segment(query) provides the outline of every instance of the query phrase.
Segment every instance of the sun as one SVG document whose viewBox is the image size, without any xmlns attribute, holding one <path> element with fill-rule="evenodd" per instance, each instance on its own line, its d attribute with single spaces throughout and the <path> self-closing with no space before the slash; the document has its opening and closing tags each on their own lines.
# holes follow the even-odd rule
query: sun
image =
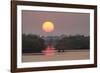
<svg viewBox="0 0 100 73">
<path fill-rule="evenodd" d="M 50 21 L 45 21 L 42 26 L 42 29 L 46 32 L 52 32 L 54 29 L 54 23 Z"/>
</svg>

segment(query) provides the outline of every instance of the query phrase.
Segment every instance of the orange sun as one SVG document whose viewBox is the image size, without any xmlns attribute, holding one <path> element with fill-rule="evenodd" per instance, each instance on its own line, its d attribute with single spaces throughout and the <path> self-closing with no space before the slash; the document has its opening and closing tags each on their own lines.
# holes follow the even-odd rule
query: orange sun
<svg viewBox="0 0 100 73">
<path fill-rule="evenodd" d="M 42 29 L 46 32 L 52 32 L 54 29 L 54 24 L 50 21 L 45 21 L 42 26 Z"/>
</svg>

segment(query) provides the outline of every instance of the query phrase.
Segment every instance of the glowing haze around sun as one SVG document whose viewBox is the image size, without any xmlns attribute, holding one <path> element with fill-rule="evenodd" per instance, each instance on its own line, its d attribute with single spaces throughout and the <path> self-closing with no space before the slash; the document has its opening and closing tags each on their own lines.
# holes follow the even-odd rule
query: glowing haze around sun
<svg viewBox="0 0 100 73">
<path fill-rule="evenodd" d="M 52 32 L 54 29 L 54 23 L 51 21 L 45 21 L 42 26 L 42 29 L 46 32 Z"/>
</svg>

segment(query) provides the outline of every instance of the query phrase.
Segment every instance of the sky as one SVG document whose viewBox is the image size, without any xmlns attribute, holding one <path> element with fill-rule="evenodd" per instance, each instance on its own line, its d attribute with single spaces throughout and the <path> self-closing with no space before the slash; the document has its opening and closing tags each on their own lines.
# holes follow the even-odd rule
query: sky
<svg viewBox="0 0 100 73">
<path fill-rule="evenodd" d="M 90 14 L 88 13 L 80 13 L 64 12 L 56 12 L 40 11 L 24 10 L 22 10 L 22 32 L 25 34 L 34 34 L 42 36 L 59 36 L 64 34 L 67 35 L 79 35 L 77 34 L 82 35 L 89 36 L 90 24 Z M 47 32 L 43 31 L 42 27 L 44 22 L 46 21 L 51 21 L 54 25 L 54 31 L 52 32 Z"/>
</svg>

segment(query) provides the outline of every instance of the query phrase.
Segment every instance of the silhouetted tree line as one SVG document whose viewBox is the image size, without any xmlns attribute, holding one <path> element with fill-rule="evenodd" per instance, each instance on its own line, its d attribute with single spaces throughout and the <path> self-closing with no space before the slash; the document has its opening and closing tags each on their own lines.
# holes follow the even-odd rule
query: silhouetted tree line
<svg viewBox="0 0 100 73">
<path fill-rule="evenodd" d="M 22 37 L 22 52 L 25 53 L 35 53 L 33 52 L 37 53 L 41 52 L 44 48 L 45 50 L 45 47 L 44 40 L 41 38 L 39 36 L 30 34 L 28 35 L 23 34 Z"/>
<path fill-rule="evenodd" d="M 76 49 L 74 50 L 81 49 L 89 49 L 90 48 L 89 45 L 90 44 L 89 39 L 90 39 L 89 36 L 80 35 L 77 35 L 73 36 L 68 36 L 60 37 L 60 39 L 58 38 L 59 39 L 55 41 L 56 43 L 54 47 L 57 51 L 58 49 L 58 52 L 64 52 L 66 50 L 71 50 Z M 30 35 L 22 34 L 22 52 L 25 53 L 38 53 L 42 52 L 42 49 L 43 51 L 46 47 L 45 42 L 43 38 L 36 35 L 28 34 Z"/>
<path fill-rule="evenodd" d="M 55 47 L 57 51 L 58 49 L 58 52 L 64 52 L 66 50 L 70 49 L 71 50 L 76 49 L 74 50 L 81 49 L 89 49 L 90 48 L 89 45 L 90 41 L 89 43 L 89 36 L 85 37 L 87 36 L 81 35 L 77 35 L 73 36 L 68 36 L 64 37 L 58 41 L 58 42 Z"/>
</svg>

